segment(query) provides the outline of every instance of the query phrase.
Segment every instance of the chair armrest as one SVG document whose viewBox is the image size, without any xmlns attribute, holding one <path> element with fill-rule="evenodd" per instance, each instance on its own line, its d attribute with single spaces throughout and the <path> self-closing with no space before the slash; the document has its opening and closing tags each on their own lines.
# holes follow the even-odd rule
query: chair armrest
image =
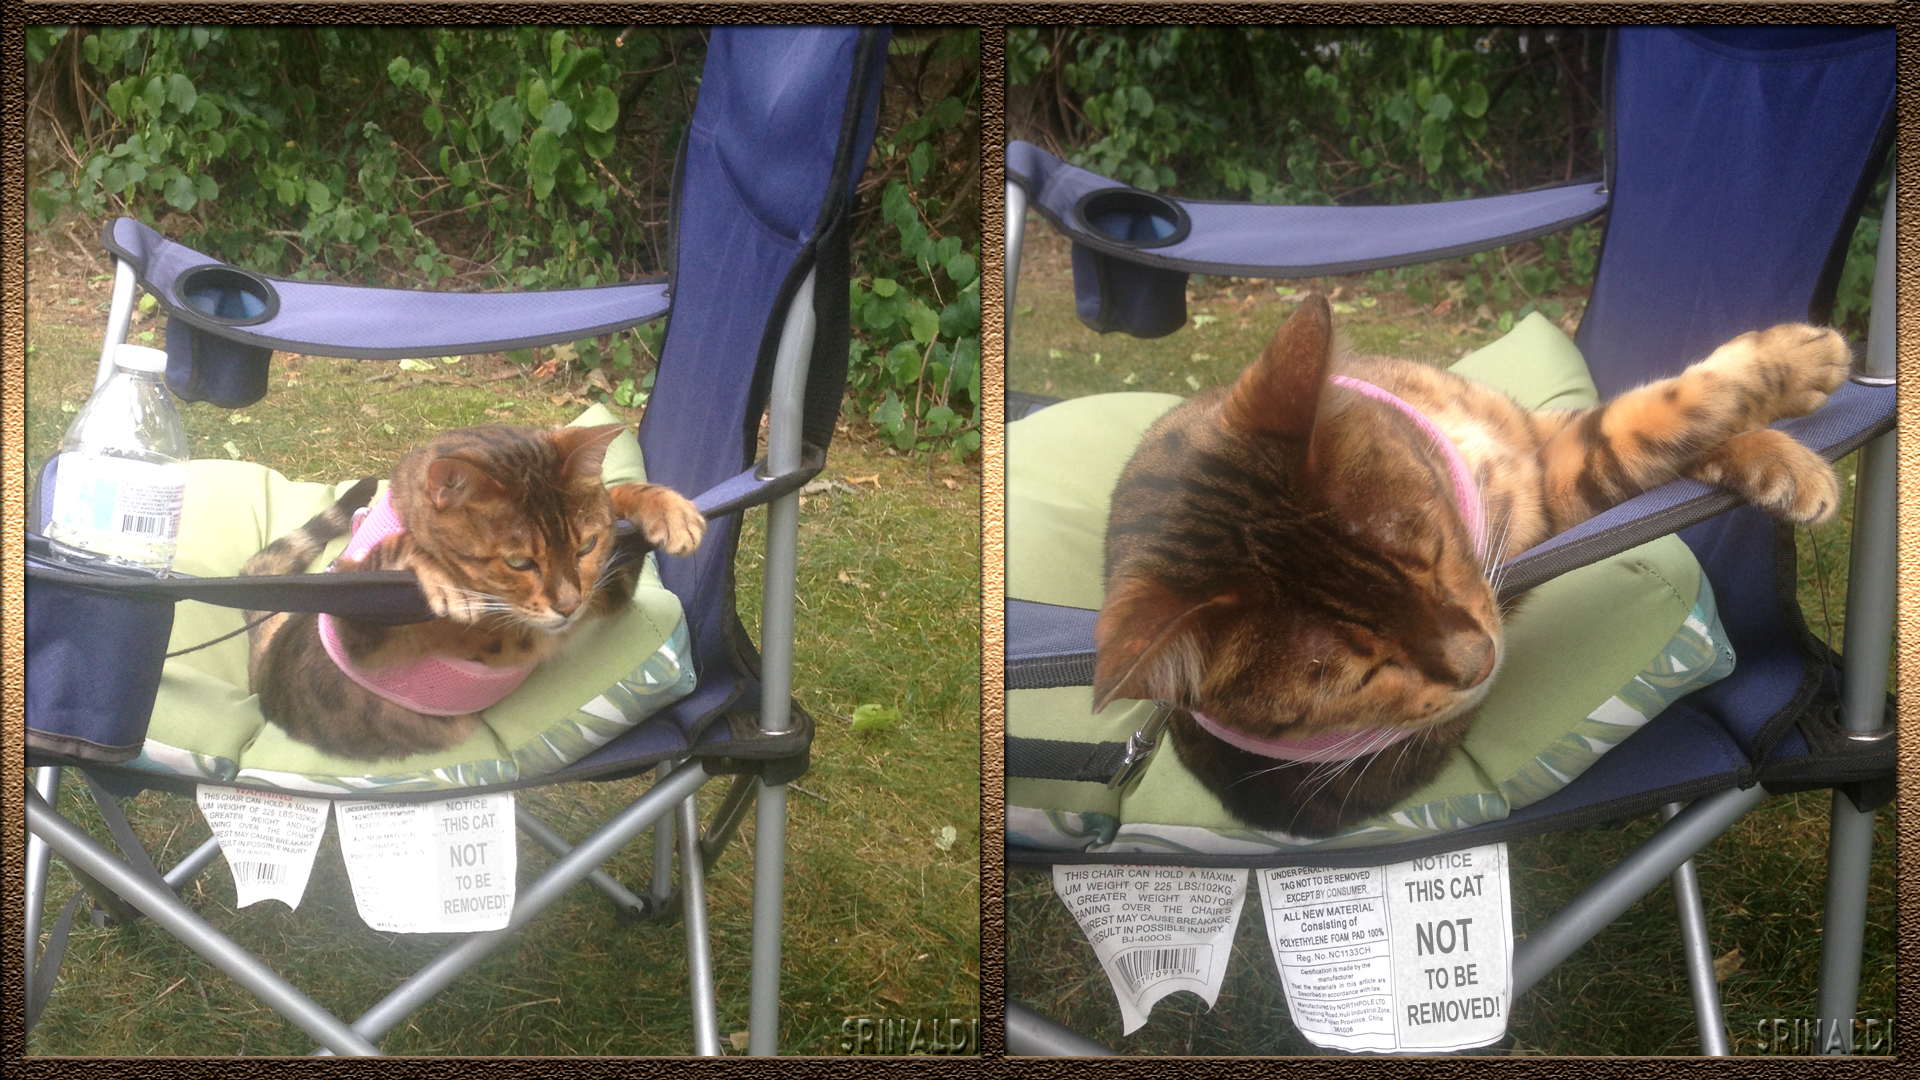
<svg viewBox="0 0 1920 1080">
<path fill-rule="evenodd" d="M 133 268 L 142 286 L 155 297 L 170 318 L 224 339 L 256 347 L 314 355 L 367 359 L 392 359 L 492 352 L 594 337 L 634 326 L 665 314 L 670 307 L 668 282 L 662 279 L 569 290 L 497 293 L 421 292 L 269 278 L 228 265 L 167 238 L 131 218 L 120 218 L 108 224 L 103 244 L 110 253 Z"/>
<path fill-rule="evenodd" d="M 1695 524 L 1743 504 L 1733 493 L 1689 479 L 1681 479 L 1644 492 L 1510 559 L 1496 571 L 1501 600 L 1523 593 L 1554 577 Z M 1832 395 L 1827 405 L 1813 414 L 1774 425 L 1832 462 L 1893 428 L 1895 391 L 1891 386 L 1872 387 L 1848 382 Z"/>
<path fill-rule="evenodd" d="M 1007 175 L 1028 192 L 1032 206 L 1077 244 L 1140 265 L 1191 272 L 1250 277 L 1308 277 L 1354 273 L 1454 257 L 1544 235 L 1590 219 L 1606 209 L 1611 196 L 1596 177 L 1514 194 L 1437 203 L 1368 207 L 1294 206 L 1207 202 L 1171 198 L 1133 188 L 1069 164 L 1029 143 L 1015 141 L 1007 146 Z"/>
<path fill-rule="evenodd" d="M 802 444 L 801 464 L 798 469 L 776 476 L 767 474 L 767 462 L 764 458 L 752 468 L 736 475 L 693 497 L 694 505 L 710 520 L 738 510 L 771 502 L 802 487 L 824 468 L 824 452 L 817 447 Z"/>
</svg>

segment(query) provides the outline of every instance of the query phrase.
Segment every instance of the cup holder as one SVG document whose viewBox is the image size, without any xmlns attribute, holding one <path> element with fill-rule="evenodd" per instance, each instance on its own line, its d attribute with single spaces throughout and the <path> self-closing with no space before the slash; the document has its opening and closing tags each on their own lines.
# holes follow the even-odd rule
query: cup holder
<svg viewBox="0 0 1920 1080">
<path fill-rule="evenodd" d="M 1082 228 L 1117 244 L 1136 249 L 1148 249 L 1168 246 L 1184 240 L 1191 231 L 1191 221 L 1185 210 L 1176 202 L 1165 197 L 1131 188 L 1107 188 L 1084 195 L 1074 206 L 1074 215 Z"/>
<path fill-rule="evenodd" d="M 178 306 L 229 326 L 247 326 L 269 321 L 277 314 L 279 298 L 270 281 L 256 274 L 225 264 L 207 264 L 187 270 L 176 279 L 173 287 Z"/>
<path fill-rule="evenodd" d="M 209 401 L 222 408 L 238 408 L 255 403 L 266 394 L 272 348 L 249 336 L 253 330 L 228 336 L 226 328 L 243 328 L 267 322 L 277 315 L 280 300 L 272 283 L 259 275 L 226 264 L 208 264 L 190 268 L 178 276 L 171 287 L 181 317 L 170 316 L 166 323 L 167 385 L 183 401 Z"/>
</svg>

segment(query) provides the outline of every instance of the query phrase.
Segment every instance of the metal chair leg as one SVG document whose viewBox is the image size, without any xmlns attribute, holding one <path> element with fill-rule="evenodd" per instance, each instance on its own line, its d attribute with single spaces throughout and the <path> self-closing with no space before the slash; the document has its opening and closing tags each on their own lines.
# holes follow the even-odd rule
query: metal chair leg
<svg viewBox="0 0 1920 1080">
<path fill-rule="evenodd" d="M 1114 1050 L 1050 1019 L 1017 1001 L 1009 1000 L 1006 1006 L 1006 1054 L 1022 1056 L 1055 1056 L 1076 1057 L 1115 1056 Z"/>
<path fill-rule="evenodd" d="M 1733 789 L 1699 798 L 1518 945 L 1512 960 L 1512 992 L 1517 995 L 1527 990 L 1699 851 L 1765 798 L 1765 790 L 1757 785 L 1745 790 Z"/>
<path fill-rule="evenodd" d="M 1005 216 L 1005 271 L 1003 288 L 1004 310 L 1009 329 L 1014 308 L 1018 272 L 1022 251 L 1027 203 L 1026 190 L 1019 185 L 1010 181 L 1005 184 L 1006 207 Z"/>
<path fill-rule="evenodd" d="M 51 849 L 38 835 L 30 832 L 27 838 L 25 880 L 25 928 L 24 985 L 31 985 L 39 951 L 46 889 L 50 868 Z M 50 807 L 56 806 L 62 769 L 56 766 L 34 769 L 34 788 Z"/>
<path fill-rule="evenodd" d="M 652 829 L 654 855 L 652 879 L 649 890 L 649 898 L 654 912 L 668 908 L 673 896 L 672 865 L 674 842 L 674 824 L 672 815 L 661 819 Z M 674 762 L 664 760 L 656 768 L 656 784 L 671 772 Z"/>
<path fill-rule="evenodd" d="M 447 985 L 506 941 L 510 936 L 663 816 L 672 816 L 679 804 L 696 793 L 709 776 L 698 762 L 687 763 L 649 790 L 556 861 L 544 874 L 520 889 L 508 928 L 469 934 L 442 953 L 352 1023 L 352 1030 L 366 1038 L 379 1038 L 444 989 Z"/>
<path fill-rule="evenodd" d="M 1713 957 L 1701 892 L 1692 859 L 1688 859 L 1675 869 L 1671 878 L 1699 1037 L 1700 1051 L 1704 1056 L 1727 1056 L 1731 1051 L 1713 964 Z M 1683 804 L 1673 803 L 1662 808 L 1663 819 L 1670 821 L 1683 809 Z"/>
<path fill-rule="evenodd" d="M 654 911 L 648 898 L 635 895 L 603 870 L 593 870 L 585 880 L 611 900 L 623 921 L 644 919 Z M 559 833 L 524 808 L 516 805 L 516 822 L 520 830 L 555 856 L 565 856 L 573 847 Z"/>
<path fill-rule="evenodd" d="M 706 904 L 704 864 L 700 848 L 696 796 L 690 796 L 680 804 L 678 830 L 682 840 L 681 865 L 682 875 L 681 890 L 687 951 L 694 1049 L 700 1056 L 720 1056 L 717 1010 Z"/>
<path fill-rule="evenodd" d="M 770 1055 L 777 1052 L 786 819 L 786 786 L 760 784 L 756 815 L 749 1023 L 749 1054 Z M 789 730 L 797 570 L 798 492 L 793 492 L 768 505 L 762 605 L 760 726 L 773 735 Z M 813 302 L 815 275 L 808 273 L 789 306 L 777 352 L 769 402 L 768 468 L 776 475 L 799 466 L 801 458 L 801 424 L 808 369 L 816 325 Z"/>
<path fill-rule="evenodd" d="M 39 836 L 72 867 L 105 885 L 177 939 L 207 959 L 278 1012 L 334 1052 L 361 1055 L 377 1054 L 379 1050 L 198 916 L 158 881 L 150 879 L 101 847 L 79 827 L 59 816 L 35 790 L 27 793 L 27 822 L 30 833 Z"/>
<path fill-rule="evenodd" d="M 209 837 L 200 846 L 183 858 L 162 876 L 167 886 L 177 893 L 207 868 L 222 852 L 217 838 Z"/>
</svg>

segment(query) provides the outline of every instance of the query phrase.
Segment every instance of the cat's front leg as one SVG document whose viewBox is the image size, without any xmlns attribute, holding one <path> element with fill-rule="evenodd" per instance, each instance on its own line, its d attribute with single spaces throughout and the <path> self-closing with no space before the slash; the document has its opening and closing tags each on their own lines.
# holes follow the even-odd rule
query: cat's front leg
<svg viewBox="0 0 1920 1080">
<path fill-rule="evenodd" d="M 398 533 L 385 538 L 371 548 L 359 562 L 343 558 L 336 562 L 336 569 L 347 571 L 404 570 L 414 573 L 429 608 L 437 618 L 468 624 L 478 623 L 501 610 L 502 604 L 497 598 L 466 588 L 452 580 L 446 572 L 421 555 L 410 534 Z"/>
<path fill-rule="evenodd" d="M 1829 329 L 1799 324 L 1785 324 L 1736 337 L 1678 375 L 1631 390 L 1597 408 L 1573 413 L 1535 414 L 1535 428 L 1544 437 L 1541 453 L 1545 492 L 1558 532 L 1638 493 L 1685 474 L 1729 488 L 1778 515 L 1794 521 L 1825 520 L 1838 500 L 1830 466 L 1785 436 L 1767 434 L 1766 424 L 1816 410 L 1845 379 L 1852 357 L 1843 337 Z"/>
<path fill-rule="evenodd" d="M 689 499 L 668 488 L 656 484 L 626 483 L 608 489 L 617 516 L 633 523 L 654 547 L 671 555 L 682 556 L 692 553 L 700 545 L 706 526 L 705 517 Z"/>
</svg>

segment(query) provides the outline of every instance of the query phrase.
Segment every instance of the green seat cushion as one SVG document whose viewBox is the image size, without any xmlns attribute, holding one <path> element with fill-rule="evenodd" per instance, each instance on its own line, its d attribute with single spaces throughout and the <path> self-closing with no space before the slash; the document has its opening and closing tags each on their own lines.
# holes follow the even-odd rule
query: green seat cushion
<svg viewBox="0 0 1920 1080">
<path fill-rule="evenodd" d="M 693 690 L 695 683 L 680 601 L 661 584 L 650 554 L 630 607 L 582 628 L 561 654 L 543 663 L 508 697 L 482 713 L 483 723 L 467 741 L 444 751 L 373 763 L 338 758 L 295 740 L 265 720 L 248 688 L 246 635 L 173 658 L 166 665 L 143 752 L 130 766 L 207 780 L 324 793 L 433 790 L 504 783 L 551 773 L 587 754 Z M 258 550 L 332 504 L 352 484 L 296 483 L 258 464 L 200 459 L 191 463 L 175 569 L 198 576 L 231 576 Z M 168 651 L 192 647 L 243 627 L 240 610 L 184 601 L 178 607 Z M 607 484 L 644 480 L 644 465 L 636 441 L 622 438 L 609 447 L 602 475 Z M 597 405 L 574 422 L 583 426 L 620 421 Z M 321 573 L 347 542 L 335 540 L 310 569 Z"/>
<path fill-rule="evenodd" d="M 1508 657 L 1462 748 L 1437 778 L 1383 815 L 1316 842 L 1247 828 L 1236 822 L 1163 743 L 1137 781 L 1116 792 L 1099 783 L 1008 777 L 1008 842 L 1069 850 L 1250 853 L 1383 843 L 1495 821 L 1554 792 L 1677 698 L 1729 674 L 1734 662 L 1707 583 L 1685 543 L 1669 536 L 1547 582 L 1507 622 Z M 1099 607 L 1107 500 L 1122 468 L 1146 428 L 1180 399 L 1159 394 L 1108 394 L 1062 402 L 1007 426 L 1007 592 L 1011 598 L 1082 608 Z M 1597 403 L 1593 385 L 1577 349 L 1554 325 L 1536 313 L 1498 341 L 1460 360 L 1453 370 L 1506 391 L 1528 407 L 1578 408 Z M 1116 702 L 1095 716 L 1087 686 L 1008 692 L 1007 729 L 1009 736 L 1079 742 L 1123 742 L 1151 712 L 1151 702 Z"/>
</svg>

